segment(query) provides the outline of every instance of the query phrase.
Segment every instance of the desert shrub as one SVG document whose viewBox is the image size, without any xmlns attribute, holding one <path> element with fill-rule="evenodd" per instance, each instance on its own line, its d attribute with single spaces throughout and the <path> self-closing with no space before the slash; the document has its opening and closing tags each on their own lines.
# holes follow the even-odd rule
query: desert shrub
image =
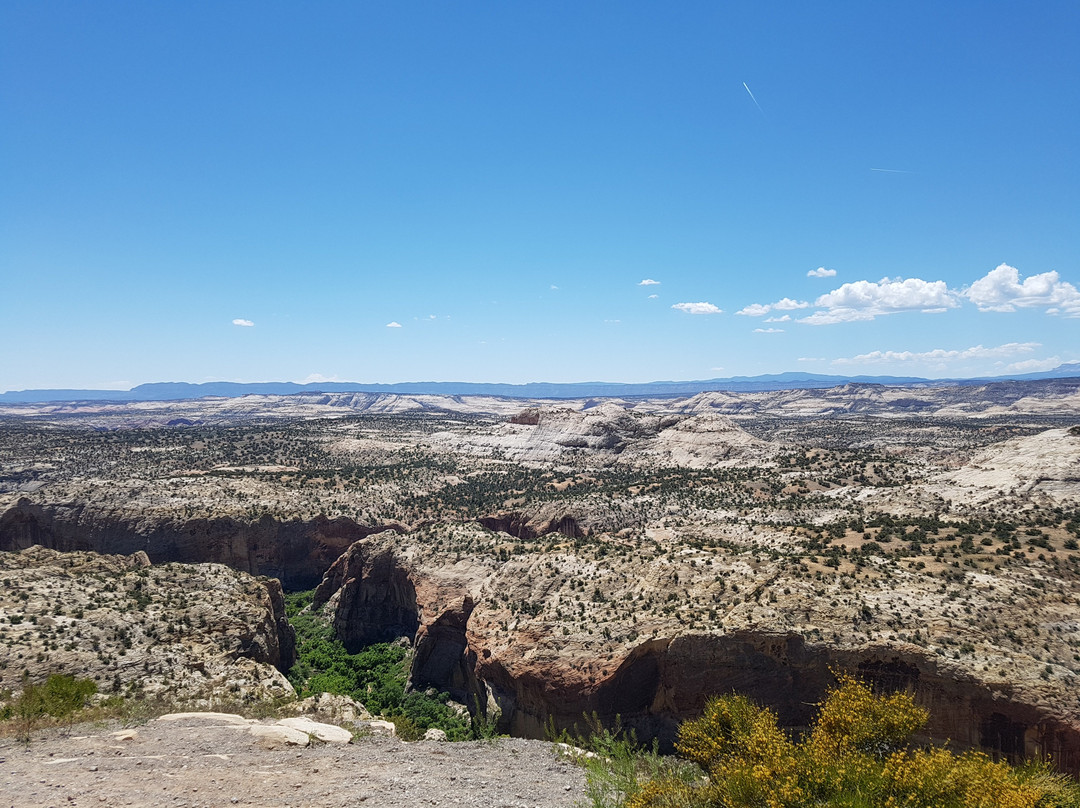
<svg viewBox="0 0 1080 808">
<path fill-rule="evenodd" d="M 903 748 L 913 734 L 925 726 L 929 716 L 926 710 L 916 705 L 910 696 L 902 692 L 883 696 L 875 695 L 869 687 L 849 675 L 839 675 L 838 686 L 830 690 L 818 716 L 808 743 L 836 756 L 850 750 L 881 756 Z"/>
<path fill-rule="evenodd" d="M 776 805 L 799 804 L 804 794 L 799 782 L 799 770 L 795 746 L 779 726 L 774 712 L 758 706 L 744 696 L 735 696 L 711 699 L 700 719 L 684 723 L 680 728 L 676 748 L 681 755 L 698 764 L 709 776 L 708 786 L 699 789 L 698 799 L 705 798 L 710 805 Z"/>
<path fill-rule="evenodd" d="M 622 808 L 641 792 L 642 784 L 665 783 L 672 790 L 693 778 L 692 769 L 659 755 L 657 741 L 647 748 L 639 743 L 633 730 L 624 728 L 618 715 L 613 727 L 606 727 L 597 714 L 583 716 L 584 728 L 576 726 L 573 731 L 556 731 L 553 722 L 548 723 L 546 733 L 547 739 L 566 745 L 568 757 L 586 770 L 586 796 L 592 808 Z"/>
<path fill-rule="evenodd" d="M 49 677 L 44 685 L 43 700 L 44 709 L 47 714 L 70 725 L 75 715 L 89 704 L 89 698 L 97 693 L 97 684 L 91 679 L 77 679 L 73 676 L 56 674 Z"/>
<path fill-rule="evenodd" d="M 17 739 L 28 744 L 37 725 L 48 716 L 69 726 L 75 717 L 89 702 L 89 698 L 97 692 L 97 686 L 92 680 L 75 678 L 69 675 L 53 674 L 42 684 L 34 683 L 27 674 L 23 676 L 20 694 L 13 699 L 8 694 L 9 702 L 0 713 L 0 718 L 15 721 Z"/>
<path fill-rule="evenodd" d="M 849 808 L 1080 808 L 1080 786 L 1039 763 L 1015 768 L 974 751 L 957 755 L 943 748 L 911 748 L 910 737 L 925 725 L 929 715 L 906 694 L 877 695 L 855 678 L 844 675 L 828 693 L 810 733 L 795 743 L 778 727 L 775 715 L 742 696 L 732 695 L 711 700 L 701 718 L 681 725 L 676 751 L 700 766 L 707 778 L 695 784 L 665 776 L 646 783 L 627 800 L 628 808 L 804 808 L 830 806 Z"/>
<path fill-rule="evenodd" d="M 424 732 L 415 721 L 403 714 L 390 715 L 390 719 L 395 727 L 395 735 L 402 740 L 407 741 L 413 741 L 420 740 L 423 736 Z"/>
</svg>

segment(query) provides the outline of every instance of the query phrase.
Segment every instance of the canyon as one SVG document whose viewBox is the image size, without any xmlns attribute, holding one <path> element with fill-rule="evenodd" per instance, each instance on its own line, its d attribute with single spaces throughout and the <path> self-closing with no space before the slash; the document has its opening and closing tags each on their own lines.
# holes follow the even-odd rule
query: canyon
<svg viewBox="0 0 1080 808">
<path fill-rule="evenodd" d="M 386 396 L 342 403 L 344 397 L 158 403 L 7 406 L 0 436 L 0 550 L 15 558 L 47 552 L 144 555 L 151 567 L 207 562 L 280 581 L 286 590 L 315 589 L 314 601 L 349 648 L 405 637 L 414 647 L 410 684 L 437 689 L 493 718 L 504 732 L 541 738 L 547 724 L 569 728 L 593 711 L 670 746 L 678 722 L 698 714 L 708 696 L 735 690 L 772 707 L 791 728 L 805 727 L 837 671 L 855 671 L 882 690 L 907 689 L 932 711 L 927 738 L 1010 758 L 1045 757 L 1067 772 L 1080 773 L 1080 550 L 1080 388 L 1073 379 L 913 390 L 875 385 L 761 393 L 704 393 L 684 399 L 561 401 Z"/>
</svg>

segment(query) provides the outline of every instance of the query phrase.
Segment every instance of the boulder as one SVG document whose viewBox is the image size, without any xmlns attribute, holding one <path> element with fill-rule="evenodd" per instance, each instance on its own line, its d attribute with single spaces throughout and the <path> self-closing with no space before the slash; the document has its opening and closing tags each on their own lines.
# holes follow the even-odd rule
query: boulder
<svg viewBox="0 0 1080 808">
<path fill-rule="evenodd" d="M 269 748 L 275 748 L 283 746 L 296 746 L 305 747 L 309 745 L 311 741 L 309 734 L 298 729 L 278 724 L 271 725 L 253 724 L 248 729 L 249 733 L 259 741 L 262 746 Z"/>
<path fill-rule="evenodd" d="M 335 725 L 317 722 L 307 717 L 302 716 L 282 719 L 277 722 L 277 726 L 281 726 L 297 730 L 304 733 L 317 740 L 327 743 L 348 744 L 352 739 L 352 732 Z"/>
</svg>

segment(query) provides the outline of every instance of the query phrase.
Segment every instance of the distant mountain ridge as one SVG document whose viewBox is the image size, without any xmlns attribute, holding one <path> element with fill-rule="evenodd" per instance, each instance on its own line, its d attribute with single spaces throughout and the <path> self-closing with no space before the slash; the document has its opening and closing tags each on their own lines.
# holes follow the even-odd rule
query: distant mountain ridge
<svg viewBox="0 0 1080 808">
<path fill-rule="evenodd" d="M 257 383 L 211 382 L 202 383 L 164 382 L 141 384 L 129 390 L 42 389 L 0 392 L 0 403 L 34 403 L 88 401 L 166 401 L 213 397 L 233 398 L 248 395 L 290 395 L 308 393 L 382 393 L 412 395 L 493 396 L 508 398 L 535 398 L 568 399 L 602 397 L 644 397 L 689 396 L 704 392 L 762 392 L 793 389 L 824 389 L 851 383 L 902 386 L 976 385 L 996 381 L 1016 380 L 1020 381 L 1080 377 L 1080 363 L 1068 363 L 1044 372 L 961 379 L 934 379 L 900 376 L 849 376 L 794 372 L 693 381 L 659 381 L 639 384 L 599 382 L 562 383 L 535 382 L 520 384 L 453 382 L 410 382 L 390 384 L 370 384 L 350 382 L 322 382 L 303 384 L 288 382 L 263 382 Z"/>
</svg>

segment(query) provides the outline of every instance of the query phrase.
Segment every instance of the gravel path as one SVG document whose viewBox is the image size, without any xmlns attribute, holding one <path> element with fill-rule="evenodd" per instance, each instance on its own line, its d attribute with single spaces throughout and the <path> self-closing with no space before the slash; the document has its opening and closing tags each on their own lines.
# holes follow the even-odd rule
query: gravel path
<svg viewBox="0 0 1080 808">
<path fill-rule="evenodd" d="M 461 805 L 482 808 L 544 808 L 573 805 L 583 797 L 584 778 L 581 769 L 555 756 L 549 743 L 504 738 L 493 742 L 444 743 L 429 741 L 406 743 L 391 737 L 368 736 L 348 745 L 266 748 L 241 729 L 192 721 L 169 723 L 153 721 L 133 730 L 77 728 L 69 735 L 45 732 L 28 749 L 10 739 L 0 739 L 0 808 L 44 808 L 48 806 L 109 806 L 204 808 L 223 806 L 288 806 L 388 808 Z"/>
</svg>

